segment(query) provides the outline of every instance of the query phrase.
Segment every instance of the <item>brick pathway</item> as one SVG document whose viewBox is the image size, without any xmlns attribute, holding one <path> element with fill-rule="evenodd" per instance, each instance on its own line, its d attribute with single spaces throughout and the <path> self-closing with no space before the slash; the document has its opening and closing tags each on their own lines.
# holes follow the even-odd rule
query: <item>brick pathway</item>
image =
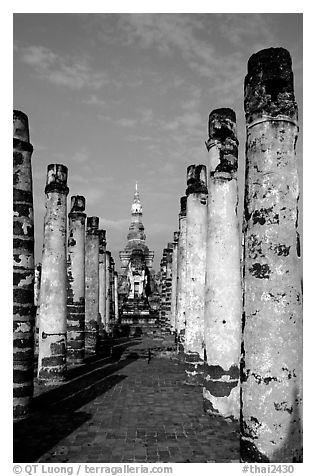
<svg viewBox="0 0 316 476">
<path fill-rule="evenodd" d="M 185 385 L 183 363 L 168 354 L 158 356 L 157 342 L 144 339 L 139 343 L 134 342 L 132 347 L 128 344 L 119 360 L 107 357 L 95 358 L 81 367 L 70 371 L 70 380 L 64 385 L 46 390 L 36 389 L 32 414 L 28 419 L 15 424 L 14 437 L 15 443 L 14 462 L 105 462 L 239 462 L 239 426 L 220 417 L 210 417 L 203 412 L 202 403 L 202 388 Z M 149 363 L 147 357 L 147 347 L 153 348 L 153 355 Z"/>
</svg>

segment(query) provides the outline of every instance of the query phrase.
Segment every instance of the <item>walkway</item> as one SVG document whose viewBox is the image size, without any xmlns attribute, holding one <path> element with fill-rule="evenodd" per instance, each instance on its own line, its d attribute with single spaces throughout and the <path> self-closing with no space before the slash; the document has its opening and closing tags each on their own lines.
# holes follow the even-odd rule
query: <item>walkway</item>
<svg viewBox="0 0 316 476">
<path fill-rule="evenodd" d="M 203 412 L 202 387 L 187 386 L 184 382 L 184 365 L 169 352 L 161 352 L 156 348 L 162 345 L 156 341 L 143 339 L 125 345 L 117 356 L 93 358 L 84 365 L 70 371 L 70 380 L 62 386 L 47 390 L 35 389 L 38 395 L 34 398 L 32 415 L 26 420 L 16 423 L 14 432 L 15 440 L 14 462 L 48 462 L 52 463 L 97 462 L 109 463 L 124 462 L 239 462 L 239 428 L 236 423 L 228 422 L 220 417 L 211 417 Z M 154 350 L 152 356 L 148 364 L 148 347 Z"/>
</svg>

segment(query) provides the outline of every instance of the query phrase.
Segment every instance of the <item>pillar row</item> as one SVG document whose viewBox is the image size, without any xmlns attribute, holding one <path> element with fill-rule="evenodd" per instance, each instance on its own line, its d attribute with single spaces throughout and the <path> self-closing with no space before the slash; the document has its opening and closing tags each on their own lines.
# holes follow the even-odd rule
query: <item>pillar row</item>
<svg viewBox="0 0 316 476">
<path fill-rule="evenodd" d="M 119 320 L 119 313 L 118 294 L 118 274 L 116 270 L 114 273 L 114 308 L 115 324 L 118 324 Z"/>
<path fill-rule="evenodd" d="M 204 398 L 204 406 L 208 413 L 219 414 L 225 417 L 233 417 L 239 420 L 240 412 L 240 396 L 239 367 L 241 339 L 242 296 L 240 258 L 240 239 L 237 212 L 238 197 L 237 178 L 238 143 L 236 135 L 236 114 L 230 109 L 225 108 L 212 111 L 209 117 L 209 137 L 206 144 L 209 154 L 208 203 L 206 270 L 205 299 L 205 339 L 206 359 L 203 394 Z"/>
<path fill-rule="evenodd" d="M 177 262 L 177 298 L 176 319 L 175 323 L 178 346 L 178 352 L 182 353 L 184 350 L 185 328 L 186 300 L 186 251 L 187 243 L 186 245 L 187 224 L 186 213 L 187 201 L 187 197 L 183 196 L 180 200 L 179 227 L 178 255 Z"/>
<path fill-rule="evenodd" d="M 85 351 L 89 354 L 95 354 L 97 351 L 98 340 L 99 304 L 99 224 L 99 217 L 93 216 L 87 218 L 85 253 Z"/>
<path fill-rule="evenodd" d="M 207 214 L 207 182 L 206 169 L 205 165 L 190 165 L 187 170 L 187 209 L 186 213 L 187 221 L 186 244 L 186 290 L 185 338 L 184 347 L 186 367 L 188 382 L 197 384 L 201 382 L 203 372 L 204 356 L 204 319 L 205 297 L 205 277 Z"/>
<path fill-rule="evenodd" d="M 44 235 L 42 261 L 41 288 L 39 318 L 39 345 L 38 368 L 38 381 L 46 385 L 55 384 L 65 379 L 66 367 L 66 341 L 67 319 L 67 278 L 66 259 L 67 197 L 68 193 L 67 180 L 68 169 L 62 164 L 49 164 L 47 171 L 47 178 L 45 190 L 46 198 L 46 211 L 44 221 Z"/>
<path fill-rule="evenodd" d="M 106 230 L 99 230 L 99 313 L 100 317 L 99 328 L 99 333 L 100 337 L 104 337 L 105 331 L 105 325 L 106 303 Z"/>
<path fill-rule="evenodd" d="M 177 265 L 178 253 L 178 249 L 179 231 L 174 232 L 174 237 L 172 255 L 172 268 L 171 272 L 172 276 L 171 297 L 170 322 L 170 328 L 173 333 L 176 333 L 176 316 L 177 294 Z"/>
<path fill-rule="evenodd" d="M 29 131 L 28 118 L 22 111 L 13 110 L 13 117 L 13 383 L 13 412 L 14 418 L 21 418 L 27 415 L 33 392 L 34 331 L 35 310 L 34 305 L 34 237 L 33 203 L 32 182 L 32 172 L 31 159 L 33 148 L 29 140 Z"/>
<path fill-rule="evenodd" d="M 290 54 L 284 48 L 269 48 L 250 56 L 245 84 L 244 102 L 247 128 L 244 227 L 244 303 L 242 365 L 242 427 L 241 452 L 243 461 L 278 462 L 300 462 L 302 457 L 302 305 L 299 238 L 297 233 L 298 201 L 298 179 L 295 147 L 298 133 L 297 112 L 293 86 L 293 74 Z"/>
<path fill-rule="evenodd" d="M 71 197 L 71 209 L 68 215 L 68 246 L 67 267 L 68 281 L 67 304 L 67 362 L 74 364 L 83 363 L 85 347 L 85 246 L 85 224 L 86 214 L 84 213 L 85 207 L 85 197 L 77 195 Z"/>
<path fill-rule="evenodd" d="M 108 335 L 110 332 L 110 321 L 111 315 L 110 317 L 111 305 L 111 287 L 110 283 L 111 277 L 111 255 L 110 251 L 106 251 L 106 277 L 105 281 L 106 285 L 106 303 L 105 324 L 105 330 Z"/>
</svg>

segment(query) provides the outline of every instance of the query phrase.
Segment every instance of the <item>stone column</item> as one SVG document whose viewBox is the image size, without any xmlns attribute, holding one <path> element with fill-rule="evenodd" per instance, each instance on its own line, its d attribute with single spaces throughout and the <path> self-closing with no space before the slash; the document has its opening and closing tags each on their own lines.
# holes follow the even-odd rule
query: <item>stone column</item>
<svg viewBox="0 0 316 476">
<path fill-rule="evenodd" d="M 41 269 L 41 263 L 38 263 L 35 267 L 34 286 L 34 303 L 35 307 L 38 307 L 39 305 L 40 293 L 40 289 Z"/>
<path fill-rule="evenodd" d="M 78 364 L 83 362 L 85 349 L 85 224 L 86 214 L 84 213 L 85 207 L 85 197 L 77 195 L 71 197 L 71 209 L 68 215 L 68 248 L 67 267 L 68 281 L 67 304 L 67 362 L 74 364 Z"/>
<path fill-rule="evenodd" d="M 42 259 L 41 291 L 39 317 L 39 341 L 38 378 L 39 382 L 48 385 L 57 383 L 65 379 L 66 367 L 66 341 L 67 319 L 67 272 L 66 239 L 67 215 L 67 197 L 68 193 L 67 180 L 68 168 L 60 164 L 49 164 L 47 171 L 47 180 L 45 189 L 46 199 L 46 212 L 44 220 L 44 235 Z"/>
<path fill-rule="evenodd" d="M 113 329 L 115 312 L 114 307 L 114 271 L 115 265 L 113 257 L 111 255 L 110 264 L 110 318 L 111 332 Z"/>
<path fill-rule="evenodd" d="M 110 297 L 111 299 L 110 292 L 111 292 L 110 287 L 110 270 L 111 262 L 110 264 L 111 258 L 111 253 L 108 251 L 106 251 L 106 303 L 105 324 L 105 329 L 107 336 L 110 332 Z"/>
<path fill-rule="evenodd" d="M 117 324 L 119 321 L 119 307 L 118 300 L 118 274 L 115 270 L 114 275 L 114 300 L 115 318 L 115 323 Z"/>
<path fill-rule="evenodd" d="M 172 265 L 173 247 L 173 243 L 169 242 L 167 246 L 166 253 L 166 266 L 165 289 L 165 300 L 166 330 L 171 333 L 171 310 L 172 288 Z"/>
<path fill-rule="evenodd" d="M 178 257 L 177 260 L 177 299 L 176 320 L 175 324 L 178 344 L 178 352 L 184 352 L 185 326 L 186 297 L 186 240 L 187 224 L 186 215 L 187 197 L 183 196 L 180 200 L 179 227 Z"/>
<path fill-rule="evenodd" d="M 302 307 L 299 238 L 297 232 L 298 206 L 298 179 L 295 148 L 298 133 L 296 105 L 293 86 L 293 74 L 290 54 L 284 48 L 269 48 L 252 55 L 248 63 L 248 71 L 245 81 L 245 108 L 247 129 L 245 201 L 244 299 L 242 387 L 242 431 L 241 450 L 242 460 L 252 462 L 300 462 L 302 458 Z"/>
<path fill-rule="evenodd" d="M 99 230 L 99 312 L 100 318 L 99 329 L 99 333 L 100 337 L 104 337 L 105 333 L 105 326 L 106 318 L 105 320 L 106 312 L 106 230 Z"/>
<path fill-rule="evenodd" d="M 176 331 L 176 312 L 177 290 L 177 266 L 178 248 L 179 232 L 174 232 L 174 236 L 172 256 L 172 282 L 171 299 L 170 322 L 171 330 L 174 334 Z"/>
<path fill-rule="evenodd" d="M 187 377 L 189 383 L 196 384 L 202 383 L 201 378 L 202 378 L 204 359 L 204 324 L 205 290 L 205 275 L 207 220 L 207 193 L 206 170 L 205 165 L 190 165 L 187 170 L 187 227 L 186 250 L 186 306 L 185 343 L 184 347 Z"/>
<path fill-rule="evenodd" d="M 34 331 L 35 310 L 34 305 L 34 232 L 33 209 L 32 176 L 31 159 L 33 148 L 29 140 L 29 131 L 28 118 L 22 111 L 13 110 L 13 117 L 13 379 L 14 383 L 13 390 L 13 412 L 14 418 L 20 418 L 26 416 L 33 393 Z"/>
<path fill-rule="evenodd" d="M 205 367 L 203 395 L 205 409 L 210 413 L 220 414 L 225 417 L 233 417 L 239 420 L 240 412 L 240 396 L 239 367 L 241 339 L 242 297 L 240 251 L 240 238 L 237 211 L 238 200 L 237 177 L 238 143 L 236 135 L 236 116 L 233 110 L 224 108 L 212 111 L 209 117 L 209 138 L 206 144 L 209 154 L 208 203 L 205 305 L 205 343 L 207 363 Z"/>
<path fill-rule="evenodd" d="M 38 321 L 40 305 L 40 292 L 41 270 L 41 263 L 38 263 L 35 267 L 35 274 L 34 291 L 34 295 L 35 317 L 35 324 L 34 335 L 35 343 L 34 352 L 38 357 L 38 351 L 39 329 L 39 323 Z"/>
<path fill-rule="evenodd" d="M 92 216 L 87 218 L 85 253 L 85 351 L 89 354 L 94 354 L 97 352 L 98 338 L 99 305 L 99 228 L 99 217 Z"/>
<path fill-rule="evenodd" d="M 166 319 L 166 256 L 167 252 L 166 248 L 164 248 L 162 258 L 160 262 L 161 283 L 160 304 L 159 320 L 161 329 L 165 329 Z"/>
</svg>

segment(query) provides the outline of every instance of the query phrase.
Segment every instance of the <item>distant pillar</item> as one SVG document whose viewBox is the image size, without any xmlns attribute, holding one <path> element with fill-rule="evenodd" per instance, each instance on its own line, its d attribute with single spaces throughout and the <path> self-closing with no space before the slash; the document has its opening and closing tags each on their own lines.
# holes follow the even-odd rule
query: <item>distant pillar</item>
<svg viewBox="0 0 316 476">
<path fill-rule="evenodd" d="M 174 232 L 174 236 L 172 256 L 172 282 L 171 299 L 170 322 L 171 330 L 174 334 L 176 331 L 176 312 L 177 290 L 177 266 L 178 248 L 179 232 Z"/>
<path fill-rule="evenodd" d="M 290 54 L 284 48 L 269 48 L 251 56 L 248 63 L 248 71 L 245 81 L 245 108 L 247 129 L 245 203 L 244 229 L 245 235 L 243 351 L 242 380 L 242 429 L 241 452 L 242 460 L 252 462 L 276 462 L 280 463 L 301 462 L 302 456 L 302 305 L 299 238 L 297 233 L 298 199 L 299 191 L 295 147 L 298 133 L 297 112 L 293 86 L 293 74 Z"/>
<path fill-rule="evenodd" d="M 34 303 L 34 235 L 33 204 L 31 159 L 33 148 L 29 140 L 29 133 L 28 118 L 22 111 L 13 110 L 13 117 L 13 379 L 14 383 L 13 390 L 13 412 L 14 418 L 20 418 L 26 416 L 33 393 L 34 331 L 35 310 Z"/>
<path fill-rule="evenodd" d="M 168 249 L 164 248 L 162 258 L 160 263 L 161 283 L 160 304 L 160 314 L 159 318 L 160 324 L 161 329 L 165 330 L 166 324 L 166 273 L 167 263 L 166 258 L 167 254 L 167 250 Z"/>
<path fill-rule="evenodd" d="M 86 353 L 93 354 L 97 353 L 98 335 L 99 307 L 99 229 L 99 217 L 93 216 L 87 218 L 85 253 L 85 349 Z"/>
<path fill-rule="evenodd" d="M 118 292 L 118 274 L 115 270 L 114 275 L 114 299 L 115 317 L 115 323 L 118 323 L 119 321 L 119 311 Z"/>
<path fill-rule="evenodd" d="M 186 289 L 185 342 L 184 350 L 185 354 L 186 370 L 188 378 L 188 382 L 195 383 L 202 383 L 201 379 L 203 371 L 204 357 L 204 318 L 205 296 L 205 275 L 207 220 L 207 188 L 206 167 L 203 165 L 190 165 L 187 170 L 187 227 L 186 250 L 186 261 L 187 265 L 186 276 Z"/>
<path fill-rule="evenodd" d="M 110 327 L 111 331 L 113 330 L 114 318 L 114 267 L 115 265 L 113 257 L 111 255 L 110 262 Z"/>
<path fill-rule="evenodd" d="M 100 318 L 99 329 L 99 333 L 100 337 L 104 337 L 106 320 L 105 318 L 106 312 L 106 230 L 99 230 L 99 312 Z"/>
<path fill-rule="evenodd" d="M 165 289 L 165 301 L 166 323 L 166 328 L 170 333 L 171 329 L 171 311 L 172 289 L 172 265 L 173 247 L 173 243 L 169 242 L 167 246 L 166 253 L 166 266 Z"/>
<path fill-rule="evenodd" d="M 179 227 L 178 257 L 177 260 L 177 297 L 176 320 L 175 324 L 178 344 L 178 352 L 184 352 L 185 326 L 186 300 L 186 245 L 187 223 L 186 215 L 187 197 L 183 196 L 180 200 Z"/>
<path fill-rule="evenodd" d="M 68 285 L 67 308 L 67 361 L 73 364 L 78 364 L 83 362 L 85 349 L 85 224 L 86 214 L 84 213 L 85 207 L 85 197 L 77 195 L 71 197 L 71 209 L 68 215 L 68 252 L 67 263 Z"/>
<path fill-rule="evenodd" d="M 110 292 L 111 294 L 110 283 L 110 275 L 111 259 L 111 255 L 110 251 L 106 251 L 106 303 L 105 324 L 105 330 L 108 335 L 110 332 L 110 301 L 111 297 Z"/>
<path fill-rule="evenodd" d="M 241 340 L 242 296 L 240 252 L 240 239 L 237 212 L 238 197 L 237 180 L 238 141 L 236 135 L 236 116 L 233 110 L 224 108 L 212 111 L 209 117 L 209 138 L 206 145 L 209 152 L 208 213 L 206 268 L 205 311 L 205 340 L 207 364 L 205 368 L 203 396 L 205 409 L 210 413 L 219 414 L 225 417 L 233 417 L 239 420 L 240 412 L 240 396 L 239 367 Z"/>
<path fill-rule="evenodd" d="M 35 272 L 34 293 L 35 317 L 35 325 L 34 334 L 35 344 L 35 348 L 34 352 L 38 357 L 38 352 L 39 330 L 39 325 L 38 318 L 39 320 L 40 298 L 40 292 L 41 270 L 41 263 L 38 263 L 35 267 Z"/>
<path fill-rule="evenodd" d="M 110 331 L 112 334 L 113 324 L 113 259 L 111 254 L 110 259 L 110 266 L 109 270 L 110 282 L 109 294 L 110 308 L 110 322 L 109 320 Z"/>
<path fill-rule="evenodd" d="M 66 367 L 66 341 L 67 319 L 67 278 L 66 259 L 67 197 L 68 193 L 67 180 L 68 168 L 60 164 L 49 164 L 47 171 L 47 180 L 45 189 L 46 199 L 46 212 L 44 220 L 44 235 L 42 259 L 42 269 L 39 320 L 39 347 L 38 370 L 38 380 L 45 385 L 55 384 L 65 379 Z"/>
</svg>

